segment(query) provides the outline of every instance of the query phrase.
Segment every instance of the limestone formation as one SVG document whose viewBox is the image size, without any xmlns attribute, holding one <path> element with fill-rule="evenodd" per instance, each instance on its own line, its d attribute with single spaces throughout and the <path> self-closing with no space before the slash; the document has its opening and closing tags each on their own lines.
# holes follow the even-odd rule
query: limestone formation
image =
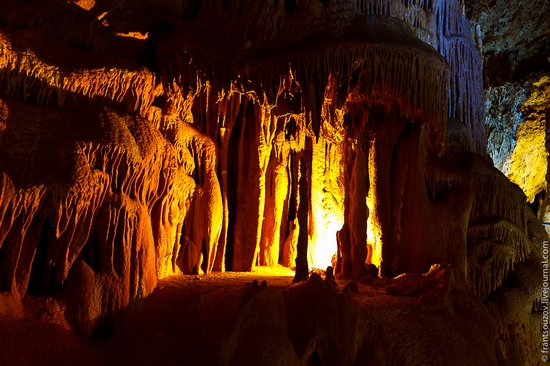
<svg viewBox="0 0 550 366">
<path fill-rule="evenodd" d="M 484 306 L 502 291 L 518 266 L 535 261 L 547 236 L 526 202 L 537 196 L 541 212 L 549 211 L 541 192 L 546 189 L 545 133 L 547 74 L 530 80 L 530 97 L 515 104 L 533 121 L 519 125 L 511 118 L 506 125 L 494 122 L 510 112 L 509 99 L 495 106 L 495 99 L 517 89 L 517 85 L 490 85 L 483 103 L 483 56 L 495 48 L 477 22 L 470 25 L 465 13 L 477 7 L 461 0 L 237 0 L 127 1 L 81 0 L 61 1 L 5 0 L 0 5 L 0 314 L 21 320 L 23 308 L 34 318 L 69 329 L 82 339 L 118 336 L 155 294 L 159 281 L 170 281 L 170 277 L 203 279 L 216 278 L 226 271 L 247 272 L 262 267 L 287 267 L 295 270 L 294 285 L 284 295 L 255 281 L 236 292 L 215 289 L 207 296 L 213 303 L 184 304 L 183 327 L 198 333 L 190 345 L 208 355 L 186 360 L 192 364 L 265 364 L 280 344 L 287 364 L 427 363 L 424 352 L 416 362 L 390 344 L 381 348 L 367 329 L 398 337 L 399 330 L 385 330 L 368 316 L 359 301 L 367 293 L 381 301 L 398 301 L 385 294 L 371 295 L 375 284 L 387 283 L 387 293 L 436 299 L 444 292 L 447 302 L 422 306 L 407 296 L 403 307 L 429 314 L 437 306 L 474 309 L 469 321 L 482 330 L 472 338 L 483 343 L 478 354 L 488 365 L 509 357 L 495 350 L 499 326 L 524 318 L 511 312 L 505 322 Z M 493 167 L 506 165 L 494 142 L 511 141 L 502 128 L 516 131 L 508 178 L 519 184 L 526 194 Z M 527 154 L 537 150 L 536 169 L 524 169 Z M 199 344 L 207 331 L 217 331 L 214 344 Z M 484 106 L 495 125 L 487 140 Z M 340 293 L 335 281 L 354 281 Z M 333 265 L 324 282 L 316 272 Z M 459 364 L 461 360 L 441 355 L 437 360 Z M 443 316 L 459 328 L 455 314 Z M 436 329 L 450 329 L 440 318 Z M 517 342 L 503 348 L 515 351 Z M 276 340 L 269 346 L 266 334 Z"/>
<path fill-rule="evenodd" d="M 422 298 L 420 299 L 433 301 L 442 298 L 448 290 L 452 277 L 452 267 L 448 265 L 434 264 L 427 273 L 421 275 L 415 274 L 402 274 L 391 280 L 389 284 L 385 286 L 384 290 L 387 294 L 396 296 L 401 295 Z"/>
</svg>

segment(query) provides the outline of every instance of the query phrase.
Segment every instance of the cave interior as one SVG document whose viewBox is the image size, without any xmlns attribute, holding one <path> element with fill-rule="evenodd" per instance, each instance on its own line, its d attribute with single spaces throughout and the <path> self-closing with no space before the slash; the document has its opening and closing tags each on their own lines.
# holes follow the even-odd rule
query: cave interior
<svg viewBox="0 0 550 366">
<path fill-rule="evenodd" d="M 0 360 L 7 365 L 536 365 L 548 358 L 548 323 L 544 329 L 542 314 L 548 314 L 548 226 L 550 222 L 549 172 L 550 60 L 550 5 L 548 1 L 460 0 L 3 0 L 0 6 Z"/>
</svg>

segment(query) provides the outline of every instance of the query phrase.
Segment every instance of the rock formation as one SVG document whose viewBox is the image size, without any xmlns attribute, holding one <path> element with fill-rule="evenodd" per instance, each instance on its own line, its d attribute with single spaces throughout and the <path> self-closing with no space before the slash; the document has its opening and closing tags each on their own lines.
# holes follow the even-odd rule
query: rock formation
<svg viewBox="0 0 550 366">
<path fill-rule="evenodd" d="M 467 11 L 481 43 L 484 61 L 484 78 L 486 113 L 486 123 L 488 131 L 488 152 L 497 168 L 524 190 L 529 201 L 533 202 L 538 194 L 536 208 L 541 207 L 540 218 L 544 217 L 548 203 L 543 203 L 547 189 L 547 159 L 548 153 L 546 131 L 547 131 L 550 63 L 548 56 L 550 52 L 548 5 L 545 1 L 526 3 L 522 1 L 483 1 L 481 2 L 467 2 Z"/>
<path fill-rule="evenodd" d="M 495 134 L 491 135 L 488 155 L 484 114 L 482 57 L 480 35 L 474 38 L 461 1 L 436 0 L 170 1 L 159 2 L 53 1 L 42 2 L 6 0 L 0 8 L 0 290 L 10 298 L 0 303 L 0 311 L 9 313 L 27 298 L 53 299 L 65 305 L 64 315 L 69 328 L 82 338 L 110 336 L 128 312 L 150 295 L 164 277 L 227 271 L 252 271 L 255 267 L 282 265 L 296 270 L 295 282 L 299 282 L 313 270 L 335 264 L 335 277 L 359 281 L 370 273 L 366 264 L 379 266 L 381 276 L 392 277 L 405 273 L 419 277 L 435 264 L 450 264 L 454 278 L 444 286 L 465 295 L 477 308 L 502 286 L 521 262 L 537 260 L 546 234 L 526 203 L 526 195 L 493 166 Z M 290 289 L 284 300 L 289 315 L 287 347 L 292 342 L 295 360 L 349 364 L 364 357 L 354 337 L 329 338 L 332 331 L 345 332 L 357 315 L 356 304 L 327 289 L 338 306 L 328 315 L 324 299 L 309 308 L 302 305 L 331 285 L 313 280 Z M 232 336 L 235 365 L 253 338 L 246 323 Z M 523 187 L 530 200 L 542 189 L 544 178 Z M 318 331 L 314 321 L 327 315 L 337 325 Z M 505 113 L 485 101 L 491 114 Z M 543 122 L 535 126 L 539 146 Z M 496 87 L 489 90 L 489 95 L 509 92 Z M 483 322 L 501 324 L 487 316 Z M 311 310 L 316 314 L 310 318 L 302 313 Z"/>
</svg>

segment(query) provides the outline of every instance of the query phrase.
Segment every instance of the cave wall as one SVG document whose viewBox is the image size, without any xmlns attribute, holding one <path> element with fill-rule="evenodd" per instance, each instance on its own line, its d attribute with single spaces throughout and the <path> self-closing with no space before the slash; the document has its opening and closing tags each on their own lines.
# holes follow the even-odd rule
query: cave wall
<svg viewBox="0 0 550 366">
<path fill-rule="evenodd" d="M 550 99 L 548 83 L 550 64 L 548 57 L 550 53 L 548 32 L 550 28 L 549 17 L 549 4 L 545 1 L 498 1 L 465 1 L 465 11 L 471 21 L 471 30 L 483 55 L 484 92 L 489 155 L 497 168 L 522 190 L 539 220 L 548 223 L 548 198 L 547 194 L 548 180 L 548 104 Z M 499 319 L 499 331 L 504 351 L 512 364 L 534 364 L 540 362 L 538 357 L 532 358 L 535 352 L 540 352 L 541 346 L 538 341 L 542 307 L 533 306 L 543 295 L 540 279 L 534 274 L 543 272 L 538 256 L 544 245 L 529 232 L 535 248 L 527 258 L 526 264 L 519 264 L 508 276 L 503 287 L 487 300 L 488 308 L 495 318 Z M 531 310 L 521 304 L 519 298 L 533 292 L 535 298 L 531 303 Z M 480 241 L 475 241 L 476 253 L 482 246 Z M 528 210 L 528 215 L 532 221 L 534 215 Z M 520 349 L 522 343 L 528 346 L 525 350 Z M 518 237 L 516 243 L 522 243 L 524 239 Z M 534 341 L 526 341 L 527 337 L 533 337 Z M 533 279 L 526 274 L 533 273 Z"/>
<path fill-rule="evenodd" d="M 466 1 L 466 12 L 471 20 L 471 32 L 476 35 L 478 45 L 483 52 L 484 66 L 484 82 L 488 144 L 488 152 L 497 168 L 503 172 L 510 180 L 522 188 L 530 202 L 536 202 L 534 206 L 536 211 L 540 207 L 539 217 L 542 221 L 548 210 L 545 200 L 548 182 L 547 175 L 548 157 L 547 138 L 549 87 L 548 81 L 550 66 L 549 56 L 550 52 L 548 3 L 544 1 L 525 2 L 521 1 L 494 1 L 470 2 Z"/>
<path fill-rule="evenodd" d="M 0 3 L 0 219 L 0 290 L 20 297 L 53 297 L 67 304 L 66 318 L 79 336 L 108 336 L 122 312 L 153 292 L 158 280 L 167 276 L 229 270 L 249 271 L 256 266 L 282 265 L 296 269 L 296 280 L 308 275 L 309 266 L 324 267 L 333 262 L 340 277 L 359 280 L 369 274 L 364 262 L 379 265 L 382 276 L 426 272 L 434 262 L 454 265 L 457 283 L 483 300 L 499 288 L 516 263 L 528 259 L 535 235 L 528 228 L 536 222 L 524 205 L 525 198 L 487 161 L 480 42 L 474 41 L 460 1 L 269 1 L 182 1 L 115 3 L 105 1 L 43 2 L 10 0 Z"/>
</svg>

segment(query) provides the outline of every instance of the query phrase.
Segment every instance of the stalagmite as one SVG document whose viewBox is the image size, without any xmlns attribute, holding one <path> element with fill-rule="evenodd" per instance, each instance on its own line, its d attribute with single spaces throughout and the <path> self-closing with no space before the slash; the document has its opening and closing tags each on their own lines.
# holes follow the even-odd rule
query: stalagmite
<svg viewBox="0 0 550 366">
<path fill-rule="evenodd" d="M 19 295 L 23 295 L 28 287 L 29 275 L 34 255 L 36 248 L 23 250 L 23 245 L 33 247 L 36 239 L 32 232 L 27 235 L 27 231 L 39 207 L 40 202 L 46 191 L 46 186 L 32 186 L 27 188 L 19 189 L 7 175 L 3 172 L 2 176 L 1 199 L 2 204 L 1 213 L 1 249 L 4 254 L 1 264 L 1 283 L 2 291 L 6 291 L 13 292 Z M 24 240 L 28 236 L 32 240 Z"/>
</svg>

